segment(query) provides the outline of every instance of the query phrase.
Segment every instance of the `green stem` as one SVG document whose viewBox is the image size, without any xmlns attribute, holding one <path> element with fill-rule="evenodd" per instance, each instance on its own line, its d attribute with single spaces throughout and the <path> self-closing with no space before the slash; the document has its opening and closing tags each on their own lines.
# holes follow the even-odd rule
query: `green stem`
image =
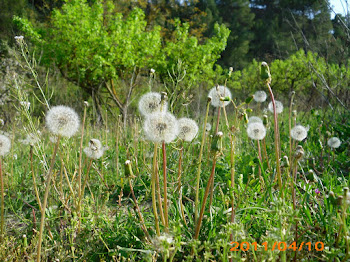
<svg viewBox="0 0 350 262">
<path fill-rule="evenodd" d="M 47 181 L 46 182 L 46 187 L 45 192 L 44 199 L 41 212 L 41 219 L 39 235 L 38 242 L 37 261 L 38 262 L 40 262 L 41 256 L 42 234 L 43 235 L 45 219 L 45 211 L 46 209 L 49 192 L 51 179 L 52 177 L 52 170 L 54 165 L 55 159 L 59 145 L 60 137 L 59 135 L 57 138 L 56 146 L 55 144 L 53 155 L 51 160 L 50 167 L 48 171 Z"/>
<path fill-rule="evenodd" d="M 157 209 L 156 204 L 156 189 L 157 163 L 157 143 L 155 143 L 154 148 L 153 163 L 152 182 L 152 203 L 155 220 L 156 232 L 158 236 L 160 236 L 160 232 L 159 225 Z"/>
<path fill-rule="evenodd" d="M 0 174 L 1 192 L 1 224 L 0 228 L 1 228 L 0 236 L 0 240 L 2 243 L 4 236 L 4 184 L 2 171 L 1 156 L 0 157 Z"/>
<path fill-rule="evenodd" d="M 167 168 L 166 151 L 165 143 L 163 140 L 162 144 L 163 162 L 163 174 L 164 192 L 164 207 L 165 223 L 165 227 L 168 228 L 168 213 L 167 196 Z"/>
<path fill-rule="evenodd" d="M 272 103 L 273 107 L 274 115 L 274 122 L 275 144 L 276 164 L 277 175 L 279 187 L 281 195 L 282 200 L 283 199 L 282 182 L 281 174 L 280 161 L 280 147 L 279 149 L 280 143 L 279 134 L 278 121 L 276 109 L 276 105 L 274 96 L 271 88 L 269 82 L 266 82 L 267 87 L 268 87 L 271 98 Z"/>
<path fill-rule="evenodd" d="M 209 193 L 209 189 L 210 189 L 214 178 L 217 155 L 218 155 L 215 151 L 215 153 L 212 166 L 211 174 L 208 181 L 205 192 L 204 197 L 201 208 L 200 213 L 196 226 L 194 239 L 198 239 L 199 234 L 201 225 L 202 223 L 204 212 L 205 207 L 206 203 Z M 209 208 L 210 210 L 210 205 Z"/>
<path fill-rule="evenodd" d="M 197 173 L 196 178 L 196 187 L 195 206 L 195 222 L 197 222 L 198 214 L 199 196 L 199 189 L 200 179 L 201 167 L 203 151 L 204 146 L 205 142 L 206 132 L 206 127 L 209 111 L 210 103 L 210 99 L 208 99 L 206 113 L 204 123 L 202 139 L 199 156 Z"/>
</svg>

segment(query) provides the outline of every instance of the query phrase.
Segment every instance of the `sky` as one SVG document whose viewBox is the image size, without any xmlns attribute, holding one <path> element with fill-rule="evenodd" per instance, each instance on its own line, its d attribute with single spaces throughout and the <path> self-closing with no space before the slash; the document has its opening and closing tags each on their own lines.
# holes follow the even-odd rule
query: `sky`
<svg viewBox="0 0 350 262">
<path fill-rule="evenodd" d="M 344 14 L 347 12 L 345 11 L 344 10 L 345 7 L 346 9 L 346 0 L 330 0 L 331 5 L 333 9 L 336 13 L 340 13 Z M 350 1 L 348 1 L 349 6 L 347 7 L 350 8 Z M 333 12 L 332 17 L 334 17 L 334 13 Z M 349 9 L 348 12 L 350 11 Z M 344 8 L 342 7 L 344 6 Z"/>
</svg>

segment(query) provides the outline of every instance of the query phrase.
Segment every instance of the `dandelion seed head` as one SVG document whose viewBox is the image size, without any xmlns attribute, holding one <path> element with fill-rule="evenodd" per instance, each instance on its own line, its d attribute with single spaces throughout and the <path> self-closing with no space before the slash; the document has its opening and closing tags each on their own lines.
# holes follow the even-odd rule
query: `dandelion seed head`
<svg viewBox="0 0 350 262">
<path fill-rule="evenodd" d="M 262 119 L 256 116 L 251 116 L 250 118 L 249 116 L 248 123 L 249 124 L 258 122 L 259 123 L 263 123 Z"/>
<path fill-rule="evenodd" d="M 179 127 L 178 122 L 175 117 L 170 112 L 165 113 L 157 112 L 159 113 L 154 113 L 147 116 L 146 120 L 145 120 L 143 128 L 147 139 L 151 141 L 156 143 L 161 142 L 169 143 L 173 141 L 177 136 L 179 132 Z"/>
<path fill-rule="evenodd" d="M 0 156 L 4 156 L 10 152 L 11 145 L 11 141 L 7 136 L 3 135 L 0 134 Z"/>
<path fill-rule="evenodd" d="M 51 108 L 48 112 L 46 116 L 46 125 L 51 133 L 55 135 L 58 135 L 66 137 L 70 137 L 74 135 L 78 130 L 79 128 L 79 117 L 75 111 L 71 108 L 66 106 L 59 105 L 61 106 L 56 106 Z"/>
<path fill-rule="evenodd" d="M 253 97 L 255 101 L 260 103 L 265 102 L 265 101 L 267 97 L 267 96 L 266 92 L 262 91 L 256 91 L 253 96 Z"/>
<path fill-rule="evenodd" d="M 174 242 L 174 241 L 173 237 L 168 234 L 163 234 L 159 236 L 153 238 L 152 242 L 154 246 L 154 248 L 160 252 L 163 252 L 169 249 L 169 248 Z"/>
<path fill-rule="evenodd" d="M 210 131 L 212 127 L 210 123 L 207 123 L 206 126 L 206 131 L 209 132 Z"/>
<path fill-rule="evenodd" d="M 275 100 L 276 110 L 277 114 L 279 114 L 283 112 L 283 106 L 282 102 Z M 268 105 L 268 110 L 273 113 L 274 112 L 273 107 L 273 105 L 271 101 Z"/>
<path fill-rule="evenodd" d="M 198 132 L 198 127 L 197 123 L 193 120 L 188 118 L 182 118 L 178 120 L 179 129 L 179 133 L 178 137 L 183 140 L 188 142 L 192 141 L 197 134 Z"/>
<path fill-rule="evenodd" d="M 336 148 L 340 147 L 341 143 L 340 139 L 336 137 L 334 137 L 330 138 L 327 142 L 328 146 L 330 146 L 332 148 Z"/>
<path fill-rule="evenodd" d="M 84 152 L 87 156 L 88 157 L 92 159 L 97 159 L 101 158 L 105 150 L 105 149 L 100 141 L 101 140 L 95 139 L 90 139 L 88 147 L 84 148 Z"/>
<path fill-rule="evenodd" d="M 266 133 L 266 129 L 262 123 L 258 122 L 255 122 L 248 124 L 247 131 L 248 136 L 252 139 L 255 140 L 261 140 L 265 137 Z"/>
<path fill-rule="evenodd" d="M 139 101 L 139 110 L 142 115 L 146 116 L 153 113 L 160 112 L 162 111 L 163 113 L 167 111 L 167 103 L 165 100 L 162 107 L 161 95 L 160 93 L 154 92 L 149 92 L 142 96 Z"/>
<path fill-rule="evenodd" d="M 220 98 L 222 98 L 229 97 L 230 99 L 232 98 L 230 90 L 226 87 L 224 86 L 216 86 L 209 91 L 208 97 L 211 97 L 211 104 L 215 107 L 223 107 L 227 106 L 230 102 L 231 101 L 221 101 Z"/>
<path fill-rule="evenodd" d="M 300 141 L 304 140 L 307 136 L 307 130 L 304 126 L 300 125 L 296 125 L 295 127 L 291 129 L 291 137 L 295 140 Z"/>
</svg>

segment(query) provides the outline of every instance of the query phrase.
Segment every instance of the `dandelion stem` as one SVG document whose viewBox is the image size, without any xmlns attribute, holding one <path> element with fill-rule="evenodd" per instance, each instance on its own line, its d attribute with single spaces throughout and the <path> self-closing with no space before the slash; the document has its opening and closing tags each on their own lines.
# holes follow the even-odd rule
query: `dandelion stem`
<svg viewBox="0 0 350 262">
<path fill-rule="evenodd" d="M 291 133 L 292 125 L 292 113 L 293 101 L 295 93 L 296 92 L 292 92 L 290 103 L 289 114 L 289 133 L 290 135 Z M 289 134 L 289 144 L 290 149 L 289 160 L 292 161 L 292 149 L 293 151 L 292 143 L 292 139 L 291 135 L 290 136 Z M 290 166 L 289 169 L 288 176 L 292 170 L 292 166 Z"/>
<path fill-rule="evenodd" d="M 164 207 L 165 223 L 165 227 L 168 228 L 168 214 L 167 197 L 167 169 L 166 150 L 165 143 L 163 140 L 162 144 L 163 162 L 163 180 L 164 186 Z"/>
<path fill-rule="evenodd" d="M 183 146 L 181 143 L 181 148 L 179 152 L 179 159 L 178 176 L 178 188 L 179 189 L 175 190 L 179 192 L 179 204 L 182 218 L 186 226 L 187 226 L 187 223 L 185 218 L 183 205 L 182 200 L 182 184 L 181 180 L 182 168 L 182 162 L 183 150 Z M 182 141 L 181 142 L 182 144 Z"/>
<path fill-rule="evenodd" d="M 149 234 L 145 225 L 145 223 L 139 207 L 137 201 L 137 200 L 135 196 L 132 184 L 131 179 L 129 179 L 129 184 L 131 192 L 134 202 L 137 212 L 139 216 L 142 227 L 143 230 L 149 242 L 150 241 L 151 243 L 151 238 Z"/>
<path fill-rule="evenodd" d="M 215 153 L 212 166 L 211 174 L 208 181 L 205 192 L 204 197 L 201 208 L 200 213 L 196 226 L 195 232 L 194 239 L 198 239 L 200 229 L 204 213 L 204 211 L 207 199 L 209 194 L 209 190 L 211 187 L 213 180 L 215 172 L 216 161 L 218 153 Z M 210 210 L 210 205 L 209 208 Z"/>
<path fill-rule="evenodd" d="M 31 170 L 33 182 L 33 185 L 36 197 L 39 207 L 40 211 L 42 211 L 42 207 L 41 202 L 38 191 L 36 183 L 35 175 L 34 171 L 33 162 L 33 148 L 31 145 L 30 150 L 30 154 L 31 166 Z"/>
<path fill-rule="evenodd" d="M 279 187 L 282 199 L 283 199 L 282 182 L 281 174 L 280 161 L 280 143 L 279 138 L 278 121 L 276 107 L 275 99 L 271 88 L 269 82 L 266 82 L 267 87 L 268 87 L 271 98 L 272 103 L 273 107 L 274 117 L 274 122 L 275 144 L 276 164 L 276 168 L 277 172 L 278 180 Z"/>
<path fill-rule="evenodd" d="M 2 243 L 4 236 L 4 185 L 2 169 L 1 156 L 0 157 L 0 174 L 1 192 L 1 222 L 0 229 L 1 227 L 0 234 L 0 239 L 1 243 Z"/>
<path fill-rule="evenodd" d="M 196 188 L 195 207 L 195 223 L 197 222 L 198 214 L 199 195 L 199 189 L 200 179 L 201 167 L 203 151 L 204 146 L 205 142 L 206 132 L 206 127 L 209 111 L 210 103 L 210 99 L 208 99 L 206 113 L 204 122 L 202 139 L 201 144 L 199 156 L 197 173 L 196 180 Z"/>
<path fill-rule="evenodd" d="M 159 225 L 157 209 L 156 204 L 156 185 L 157 167 L 157 151 L 158 151 L 157 147 L 157 143 L 155 143 L 154 147 L 153 164 L 152 183 L 152 203 L 155 220 L 156 231 L 158 236 L 160 236 L 160 232 Z"/>
<path fill-rule="evenodd" d="M 48 174 L 46 183 L 46 187 L 45 192 L 44 199 L 41 211 L 41 219 L 39 235 L 38 242 L 37 261 L 38 262 L 40 262 L 41 256 L 42 234 L 43 235 L 45 219 L 45 211 L 46 209 L 49 192 L 51 179 L 52 177 L 52 171 L 54 164 L 58 148 L 60 139 L 60 136 L 58 136 L 57 139 L 56 146 L 55 144 L 54 150 L 51 161 L 49 171 L 48 169 Z"/>
<path fill-rule="evenodd" d="M 80 220 L 81 217 L 80 212 L 80 203 L 82 191 L 81 174 L 82 176 L 82 151 L 84 134 L 84 130 L 86 114 L 87 107 L 85 105 L 84 107 L 84 112 L 82 124 L 82 130 L 80 142 L 79 157 L 79 162 L 78 179 L 78 201 L 79 199 L 77 212 Z"/>
</svg>

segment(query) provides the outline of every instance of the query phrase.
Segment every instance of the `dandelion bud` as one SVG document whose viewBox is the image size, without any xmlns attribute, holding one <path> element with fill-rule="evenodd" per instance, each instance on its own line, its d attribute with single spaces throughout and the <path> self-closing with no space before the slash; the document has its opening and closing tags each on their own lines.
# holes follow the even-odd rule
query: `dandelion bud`
<svg viewBox="0 0 350 262">
<path fill-rule="evenodd" d="M 233 67 L 229 67 L 229 72 L 233 72 Z"/>
<path fill-rule="evenodd" d="M 310 182 L 314 182 L 317 181 L 317 177 L 315 173 L 312 169 L 311 169 L 307 172 L 306 177 Z"/>
<path fill-rule="evenodd" d="M 125 169 L 125 177 L 129 178 L 133 178 L 135 177 L 133 173 L 131 165 L 131 161 L 130 160 L 126 160 L 124 165 Z"/>
<path fill-rule="evenodd" d="M 150 72 L 152 76 L 155 72 L 155 69 L 151 68 L 150 71 Z"/>
<path fill-rule="evenodd" d="M 297 147 L 294 155 L 296 161 L 297 159 L 297 161 L 300 160 L 304 155 L 304 150 L 302 146 L 298 145 Z"/>
<path fill-rule="evenodd" d="M 289 161 L 288 156 L 284 156 L 283 159 L 283 166 L 285 167 L 289 167 L 290 165 Z"/>
<path fill-rule="evenodd" d="M 90 106 L 89 105 L 88 101 L 84 101 L 84 106 L 86 107 Z"/>
<path fill-rule="evenodd" d="M 329 194 L 328 199 L 329 197 L 330 202 L 334 205 L 337 204 L 337 200 L 336 196 L 333 191 L 330 191 Z"/>
<path fill-rule="evenodd" d="M 267 115 L 263 115 L 263 123 L 266 127 L 267 126 L 269 122 L 268 121 L 268 116 Z"/>
<path fill-rule="evenodd" d="M 211 99 L 211 104 L 215 107 L 224 107 L 228 105 L 232 97 L 231 94 L 230 90 L 227 87 L 218 85 L 210 90 L 209 93 L 208 98 L 209 96 L 213 99 Z M 224 101 L 221 101 L 222 96 L 223 97 L 225 97 Z"/>
<path fill-rule="evenodd" d="M 343 196 L 338 196 L 337 200 L 336 198 L 336 203 L 338 206 L 342 206 L 343 202 Z"/>
<path fill-rule="evenodd" d="M 254 96 L 255 95 L 251 95 L 247 97 L 245 101 L 246 104 L 248 104 L 253 100 Z"/>
<path fill-rule="evenodd" d="M 26 248 L 28 247 L 28 244 L 26 235 L 24 233 L 23 238 L 23 247 Z"/>
<path fill-rule="evenodd" d="M 3 135 L 0 134 L 0 156 L 4 156 L 9 153 L 11 146 L 11 141 L 7 136 Z"/>
<path fill-rule="evenodd" d="M 54 135 L 58 135 L 66 137 L 70 137 L 72 136 L 78 131 L 79 127 L 79 118 L 77 114 L 72 108 L 65 106 L 60 105 L 62 106 L 56 106 L 51 108 L 48 112 L 46 116 L 46 125 L 52 134 L 53 133 Z"/>
<path fill-rule="evenodd" d="M 271 80 L 271 76 L 269 67 L 267 63 L 266 62 L 262 62 L 261 64 L 260 71 L 260 76 L 262 80 L 270 82 Z"/>
<path fill-rule="evenodd" d="M 207 97 L 207 102 L 210 103 L 212 99 L 212 97 L 210 96 Z"/>
<path fill-rule="evenodd" d="M 336 148 L 340 147 L 341 143 L 340 139 L 336 137 L 334 137 L 330 138 L 327 142 L 328 146 L 330 146 L 332 148 Z"/>
<path fill-rule="evenodd" d="M 206 128 L 206 132 L 209 132 L 210 131 L 212 127 L 210 123 L 207 123 L 206 126 L 205 130 Z"/>
<path fill-rule="evenodd" d="M 221 139 L 223 135 L 224 134 L 220 131 L 218 132 L 217 132 L 215 136 L 213 138 L 211 145 L 211 150 L 215 152 L 220 151 L 222 147 L 222 139 Z"/>
</svg>

